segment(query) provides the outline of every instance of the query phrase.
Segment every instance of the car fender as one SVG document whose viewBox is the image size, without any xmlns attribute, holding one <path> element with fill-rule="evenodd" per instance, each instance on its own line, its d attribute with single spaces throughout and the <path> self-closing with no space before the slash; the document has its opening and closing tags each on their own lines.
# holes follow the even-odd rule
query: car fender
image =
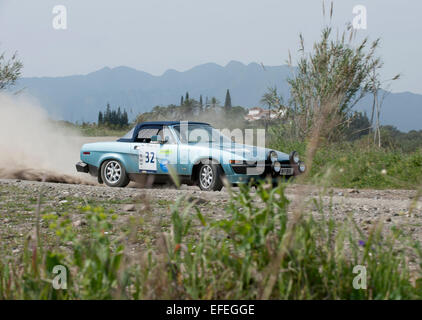
<svg viewBox="0 0 422 320">
<path fill-rule="evenodd" d="M 114 153 L 106 153 L 102 155 L 101 155 L 98 160 L 98 167 L 99 171 L 103 163 L 107 160 L 118 160 L 124 167 L 127 172 L 128 164 L 125 158 L 122 154 Z M 99 172 L 100 175 L 100 170 Z"/>
<path fill-rule="evenodd" d="M 230 160 L 244 160 L 244 158 L 240 156 L 224 150 L 217 150 L 219 151 L 213 153 L 212 155 L 202 154 L 197 155 L 194 159 L 191 159 L 191 165 L 190 165 L 188 170 L 189 174 L 192 174 L 194 166 L 205 160 L 211 160 L 221 165 L 223 171 L 226 175 L 230 174 L 234 174 L 229 163 Z"/>
</svg>

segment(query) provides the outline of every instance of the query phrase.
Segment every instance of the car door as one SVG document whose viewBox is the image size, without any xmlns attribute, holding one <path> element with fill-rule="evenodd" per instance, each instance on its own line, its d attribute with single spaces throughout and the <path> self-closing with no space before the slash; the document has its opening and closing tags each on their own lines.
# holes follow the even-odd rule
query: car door
<svg viewBox="0 0 422 320">
<path fill-rule="evenodd" d="M 174 143 L 174 139 L 168 136 L 167 131 L 163 125 L 149 125 L 141 127 L 134 142 L 130 144 L 130 151 L 131 155 L 130 164 L 130 172 L 137 173 L 160 174 L 167 174 L 169 169 L 168 170 L 170 164 L 177 164 L 177 145 Z M 168 141 L 163 143 L 152 142 L 151 137 L 155 135 L 160 135 L 163 141 Z"/>
<path fill-rule="evenodd" d="M 189 152 L 189 146 L 187 142 L 187 127 L 181 129 L 180 125 L 175 125 L 177 126 L 173 126 L 174 132 L 178 140 L 177 155 L 177 160 L 178 164 L 177 168 L 179 175 L 189 175 L 190 173 L 189 169 L 190 165 Z"/>
<path fill-rule="evenodd" d="M 168 174 L 171 167 L 179 174 L 179 169 L 177 153 L 178 151 L 178 145 L 177 141 L 169 127 L 163 125 L 163 128 L 158 131 L 157 135 L 159 135 L 163 142 L 160 146 L 157 156 L 158 165 L 157 174 Z"/>
<path fill-rule="evenodd" d="M 157 145 L 155 144 L 150 144 L 152 136 L 157 135 L 158 131 L 162 128 L 162 126 L 156 125 L 150 125 L 146 126 L 142 126 L 138 132 L 135 138 L 135 142 L 130 143 L 130 150 L 129 173 L 157 173 L 157 165 L 156 161 Z"/>
</svg>

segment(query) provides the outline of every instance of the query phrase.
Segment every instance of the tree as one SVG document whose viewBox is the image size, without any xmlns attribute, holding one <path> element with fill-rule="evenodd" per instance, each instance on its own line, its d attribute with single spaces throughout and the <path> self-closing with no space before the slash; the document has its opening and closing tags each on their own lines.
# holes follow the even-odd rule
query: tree
<svg viewBox="0 0 422 320">
<path fill-rule="evenodd" d="M 21 69 L 23 68 L 23 64 L 18 60 L 17 53 L 14 53 L 10 59 L 6 60 L 4 51 L 0 56 L 0 90 L 6 89 L 9 87 L 14 85 L 16 81 L 21 75 Z"/>
<path fill-rule="evenodd" d="M 232 107 L 231 97 L 230 94 L 229 89 L 227 89 L 225 100 L 225 102 L 224 107 L 226 111 L 230 110 Z"/>
<path fill-rule="evenodd" d="M 105 111 L 103 112 L 100 111 L 98 117 L 98 125 L 102 125 L 107 126 L 114 128 L 121 128 L 125 127 L 129 124 L 127 110 L 123 109 L 119 106 L 117 110 L 112 110 L 110 104 L 108 103 Z"/>
<path fill-rule="evenodd" d="M 268 129 L 268 125 L 271 118 L 271 109 L 277 106 L 277 104 L 279 108 L 281 108 L 281 104 L 282 98 L 278 96 L 277 91 L 278 90 L 274 87 L 275 88 L 269 88 L 267 92 L 263 95 L 260 101 L 260 103 L 267 106 L 268 108 L 268 116 L 265 122 L 265 127 L 266 131 Z"/>
<path fill-rule="evenodd" d="M 189 101 L 189 94 L 190 93 L 186 92 L 185 101 L 185 103 Z"/>
<path fill-rule="evenodd" d="M 180 106 L 183 106 L 184 105 L 184 101 L 183 94 L 181 97 Z"/>
<path fill-rule="evenodd" d="M 127 110 L 124 110 L 122 118 L 122 126 L 128 126 L 129 122 L 128 121 L 128 115 L 126 111 Z"/>
<path fill-rule="evenodd" d="M 371 124 L 366 114 L 367 113 L 358 112 L 354 112 L 350 117 L 347 127 L 344 132 L 345 138 L 350 141 L 356 140 L 360 138 L 365 135 L 369 135 L 371 128 Z"/>
<path fill-rule="evenodd" d="M 186 99 L 184 103 L 182 112 L 184 113 L 184 116 L 191 116 L 195 105 L 195 101 L 192 99 Z M 187 96 L 188 98 L 188 95 Z"/>
<path fill-rule="evenodd" d="M 119 105 L 118 110 L 116 116 L 116 124 L 120 126 L 122 126 L 123 125 L 122 120 L 122 114 L 120 106 Z"/>
<path fill-rule="evenodd" d="M 104 116 L 103 122 L 106 124 L 110 124 L 112 119 L 111 118 L 111 108 L 109 103 L 107 103 L 106 110 Z"/>
<path fill-rule="evenodd" d="M 199 103 L 201 108 L 203 107 L 203 99 L 201 94 L 200 97 Z"/>
<path fill-rule="evenodd" d="M 389 87 L 392 81 L 398 80 L 400 78 L 400 74 L 398 74 L 391 79 L 389 79 L 383 82 L 380 79 L 379 68 L 374 67 L 371 73 L 371 77 L 370 92 L 372 93 L 373 97 L 372 109 L 370 123 L 374 133 L 374 144 L 378 144 L 378 147 L 381 147 L 381 142 L 380 119 L 380 113 L 383 102 L 389 91 L 388 89 L 383 91 L 382 88 L 383 85 Z"/>
<path fill-rule="evenodd" d="M 103 124 L 103 113 L 100 111 L 98 115 L 98 126 L 102 126 Z"/>
<path fill-rule="evenodd" d="M 220 103 L 216 97 L 212 97 L 211 99 L 211 103 L 210 103 L 213 108 L 214 108 Z"/>
<path fill-rule="evenodd" d="M 300 35 L 300 49 L 301 55 L 294 76 L 288 79 L 291 97 L 290 103 L 292 107 L 291 114 L 293 118 L 295 134 L 298 138 L 308 138 L 312 136 L 323 136 L 328 139 L 336 139 L 340 137 L 339 133 L 345 128 L 352 109 L 355 105 L 371 88 L 371 73 L 382 66 L 380 59 L 374 55 L 379 45 L 379 39 L 369 44 L 367 38 L 356 45 L 352 42 L 355 37 L 355 31 L 350 25 L 341 36 L 332 36 L 332 26 L 323 27 L 320 40 L 314 44 L 312 52 L 306 52 L 302 35 Z"/>
</svg>

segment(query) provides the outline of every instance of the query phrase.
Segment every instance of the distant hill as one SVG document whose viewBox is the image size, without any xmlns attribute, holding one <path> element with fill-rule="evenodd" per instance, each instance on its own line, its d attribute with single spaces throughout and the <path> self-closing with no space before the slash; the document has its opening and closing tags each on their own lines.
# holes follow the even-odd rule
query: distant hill
<svg viewBox="0 0 422 320">
<path fill-rule="evenodd" d="M 422 130 L 422 95 L 409 92 L 402 92 L 400 93 L 387 93 L 382 106 L 380 120 L 381 124 L 387 125 L 394 125 L 400 130 L 406 132 L 413 130 Z M 369 118 L 371 114 L 372 97 L 367 96 L 359 102 L 355 109 L 367 112 Z"/>
<path fill-rule="evenodd" d="M 285 80 L 291 73 L 289 66 L 262 66 L 256 63 L 246 65 L 233 60 L 224 67 L 213 63 L 202 64 L 184 72 L 169 70 L 160 76 L 155 76 L 145 72 L 122 66 L 111 69 L 107 67 L 85 75 L 78 75 L 62 77 L 48 77 L 24 78 L 19 81 L 18 88 L 25 88 L 26 92 L 37 98 L 54 118 L 72 121 L 97 121 L 98 110 L 104 110 L 107 101 L 113 106 L 119 105 L 129 111 L 129 116 L 133 118 L 140 112 L 150 111 L 155 105 L 179 104 L 181 95 L 188 91 L 191 97 L 198 99 L 201 93 L 205 102 L 206 95 L 210 98 L 214 96 L 223 104 L 226 90 L 230 89 L 233 105 L 239 105 L 247 107 L 257 106 L 262 95 L 271 86 L 276 86 L 281 94 L 288 96 L 288 87 Z M 395 125 L 401 130 L 422 129 L 422 95 L 405 92 L 389 94 L 384 103 L 382 115 L 382 123 Z M 370 110 L 370 99 L 366 99 L 357 106 L 358 110 Z"/>
</svg>

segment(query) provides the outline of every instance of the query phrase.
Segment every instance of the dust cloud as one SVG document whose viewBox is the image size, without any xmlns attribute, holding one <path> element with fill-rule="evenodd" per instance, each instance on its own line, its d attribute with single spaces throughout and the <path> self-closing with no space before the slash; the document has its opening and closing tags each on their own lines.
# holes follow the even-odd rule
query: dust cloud
<svg viewBox="0 0 422 320">
<path fill-rule="evenodd" d="M 92 184 L 92 180 L 88 180 L 75 172 L 75 164 L 79 159 L 79 154 L 82 139 L 77 132 L 61 127 L 50 120 L 45 110 L 30 98 L 26 97 L 1 93 L 0 98 L 0 179 L 17 179 L 39 181 L 79 184 Z"/>
</svg>

